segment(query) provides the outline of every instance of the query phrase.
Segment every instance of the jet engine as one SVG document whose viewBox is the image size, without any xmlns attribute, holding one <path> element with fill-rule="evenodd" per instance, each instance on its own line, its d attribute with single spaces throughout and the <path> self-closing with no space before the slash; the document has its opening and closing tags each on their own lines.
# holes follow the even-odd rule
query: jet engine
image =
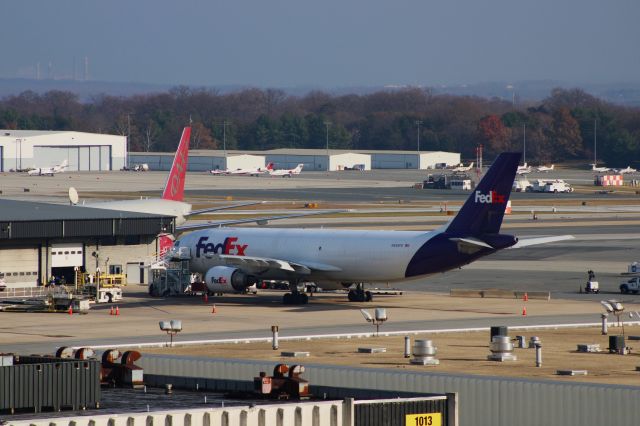
<svg viewBox="0 0 640 426">
<path fill-rule="evenodd" d="M 213 293 L 238 292 L 242 292 L 248 287 L 256 283 L 257 279 L 256 277 L 248 274 L 237 268 L 226 266 L 215 266 L 208 270 L 205 276 L 205 280 L 208 290 Z"/>
</svg>

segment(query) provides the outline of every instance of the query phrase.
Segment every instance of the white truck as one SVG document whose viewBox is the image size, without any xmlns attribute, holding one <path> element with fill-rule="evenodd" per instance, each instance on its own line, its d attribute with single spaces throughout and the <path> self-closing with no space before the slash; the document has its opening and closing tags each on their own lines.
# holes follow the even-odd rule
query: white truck
<svg viewBox="0 0 640 426">
<path fill-rule="evenodd" d="M 567 183 L 564 180 L 558 179 L 554 180 L 540 180 L 534 181 L 533 185 L 526 190 L 529 192 L 534 192 L 557 193 L 566 193 L 573 192 L 573 188 Z"/>
<path fill-rule="evenodd" d="M 619 286 L 621 293 L 626 294 L 632 293 L 637 295 L 640 290 L 640 277 L 634 277 L 625 282 L 624 282 Z"/>
</svg>

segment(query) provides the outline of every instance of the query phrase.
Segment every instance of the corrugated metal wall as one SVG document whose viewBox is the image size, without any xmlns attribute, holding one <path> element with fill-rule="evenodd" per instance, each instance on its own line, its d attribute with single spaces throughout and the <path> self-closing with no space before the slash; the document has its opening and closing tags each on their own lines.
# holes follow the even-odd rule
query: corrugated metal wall
<svg viewBox="0 0 640 426">
<path fill-rule="evenodd" d="M 426 415 L 416 421 L 416 426 L 445 426 L 449 424 L 448 420 L 447 401 L 446 396 L 438 399 L 424 399 L 420 400 L 416 399 L 407 401 L 400 400 L 394 401 L 359 401 L 354 404 L 354 426 L 413 426 L 413 423 L 406 422 L 406 416 L 413 414 L 428 414 L 437 415 L 441 423 L 434 422 L 433 417 Z"/>
<path fill-rule="evenodd" d="M 640 422 L 640 387 L 547 381 L 540 381 L 427 372 L 422 373 L 393 371 L 381 369 L 367 369 L 311 364 L 305 364 L 305 376 L 312 385 L 425 393 L 459 392 L 460 426 L 508 426 L 517 425 L 528 426 L 551 425 L 576 426 L 611 424 L 618 426 L 637 426 Z M 188 358 L 157 355 L 146 355 L 137 362 L 148 374 L 160 374 L 176 376 L 244 380 L 250 380 L 260 371 L 270 372 L 273 368 L 273 363 L 224 359 Z"/>
<path fill-rule="evenodd" d="M 133 218 L 111 219 L 65 220 L 39 221 L 24 221 L 4 222 L 0 223 L 0 239 L 32 239 L 75 237 L 90 236 L 116 236 L 139 235 L 154 235 L 165 231 L 171 231 L 172 219 L 156 218 Z"/>
<path fill-rule="evenodd" d="M 99 403 L 101 394 L 99 380 L 100 362 L 85 360 L 65 360 L 37 357 L 20 357 L 20 364 L 0 367 L 0 410 L 15 410 L 28 409 L 38 412 L 45 408 L 52 409 L 58 411 L 64 408 L 77 410 L 86 407 L 94 407 Z"/>
</svg>

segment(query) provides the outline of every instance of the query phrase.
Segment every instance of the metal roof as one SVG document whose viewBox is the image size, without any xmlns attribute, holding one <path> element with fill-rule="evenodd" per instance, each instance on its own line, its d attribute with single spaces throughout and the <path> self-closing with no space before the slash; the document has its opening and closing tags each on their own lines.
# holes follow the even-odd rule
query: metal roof
<svg viewBox="0 0 640 426">
<path fill-rule="evenodd" d="M 175 218 L 170 216 L 102 209 L 78 206 L 71 206 L 12 200 L 0 200 L 0 240 L 41 240 L 47 238 L 83 238 L 129 236 L 154 236 L 163 232 L 174 232 Z"/>
<path fill-rule="evenodd" d="M 142 213 L 112 210 L 80 206 L 80 205 L 75 206 L 45 203 L 4 199 L 0 201 L 0 221 L 32 221 L 55 220 L 88 220 L 111 219 L 152 218 L 167 217 L 166 216 Z"/>
<path fill-rule="evenodd" d="M 40 137 L 44 136 L 64 134 L 77 135 L 89 135 L 93 136 L 97 135 L 104 136 L 116 136 L 121 137 L 120 135 L 116 135 L 84 132 L 70 131 L 36 130 L 20 130 L 4 129 L 0 129 L 0 138 L 4 137 L 17 138 L 21 138 Z"/>
</svg>

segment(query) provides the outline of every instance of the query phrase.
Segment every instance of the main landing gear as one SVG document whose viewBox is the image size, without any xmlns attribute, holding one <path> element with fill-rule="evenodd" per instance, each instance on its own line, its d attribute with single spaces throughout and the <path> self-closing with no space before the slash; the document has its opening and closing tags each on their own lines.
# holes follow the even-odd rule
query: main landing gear
<svg viewBox="0 0 640 426">
<path fill-rule="evenodd" d="M 356 288 L 348 291 L 348 297 L 349 301 L 356 302 L 368 302 L 372 301 L 372 292 L 364 290 L 364 283 L 357 283 Z"/>
<path fill-rule="evenodd" d="M 289 293 L 285 293 L 283 297 L 283 304 L 288 305 L 300 305 L 308 303 L 308 296 L 303 292 L 299 292 L 298 282 L 290 282 L 289 286 L 292 292 Z"/>
</svg>

